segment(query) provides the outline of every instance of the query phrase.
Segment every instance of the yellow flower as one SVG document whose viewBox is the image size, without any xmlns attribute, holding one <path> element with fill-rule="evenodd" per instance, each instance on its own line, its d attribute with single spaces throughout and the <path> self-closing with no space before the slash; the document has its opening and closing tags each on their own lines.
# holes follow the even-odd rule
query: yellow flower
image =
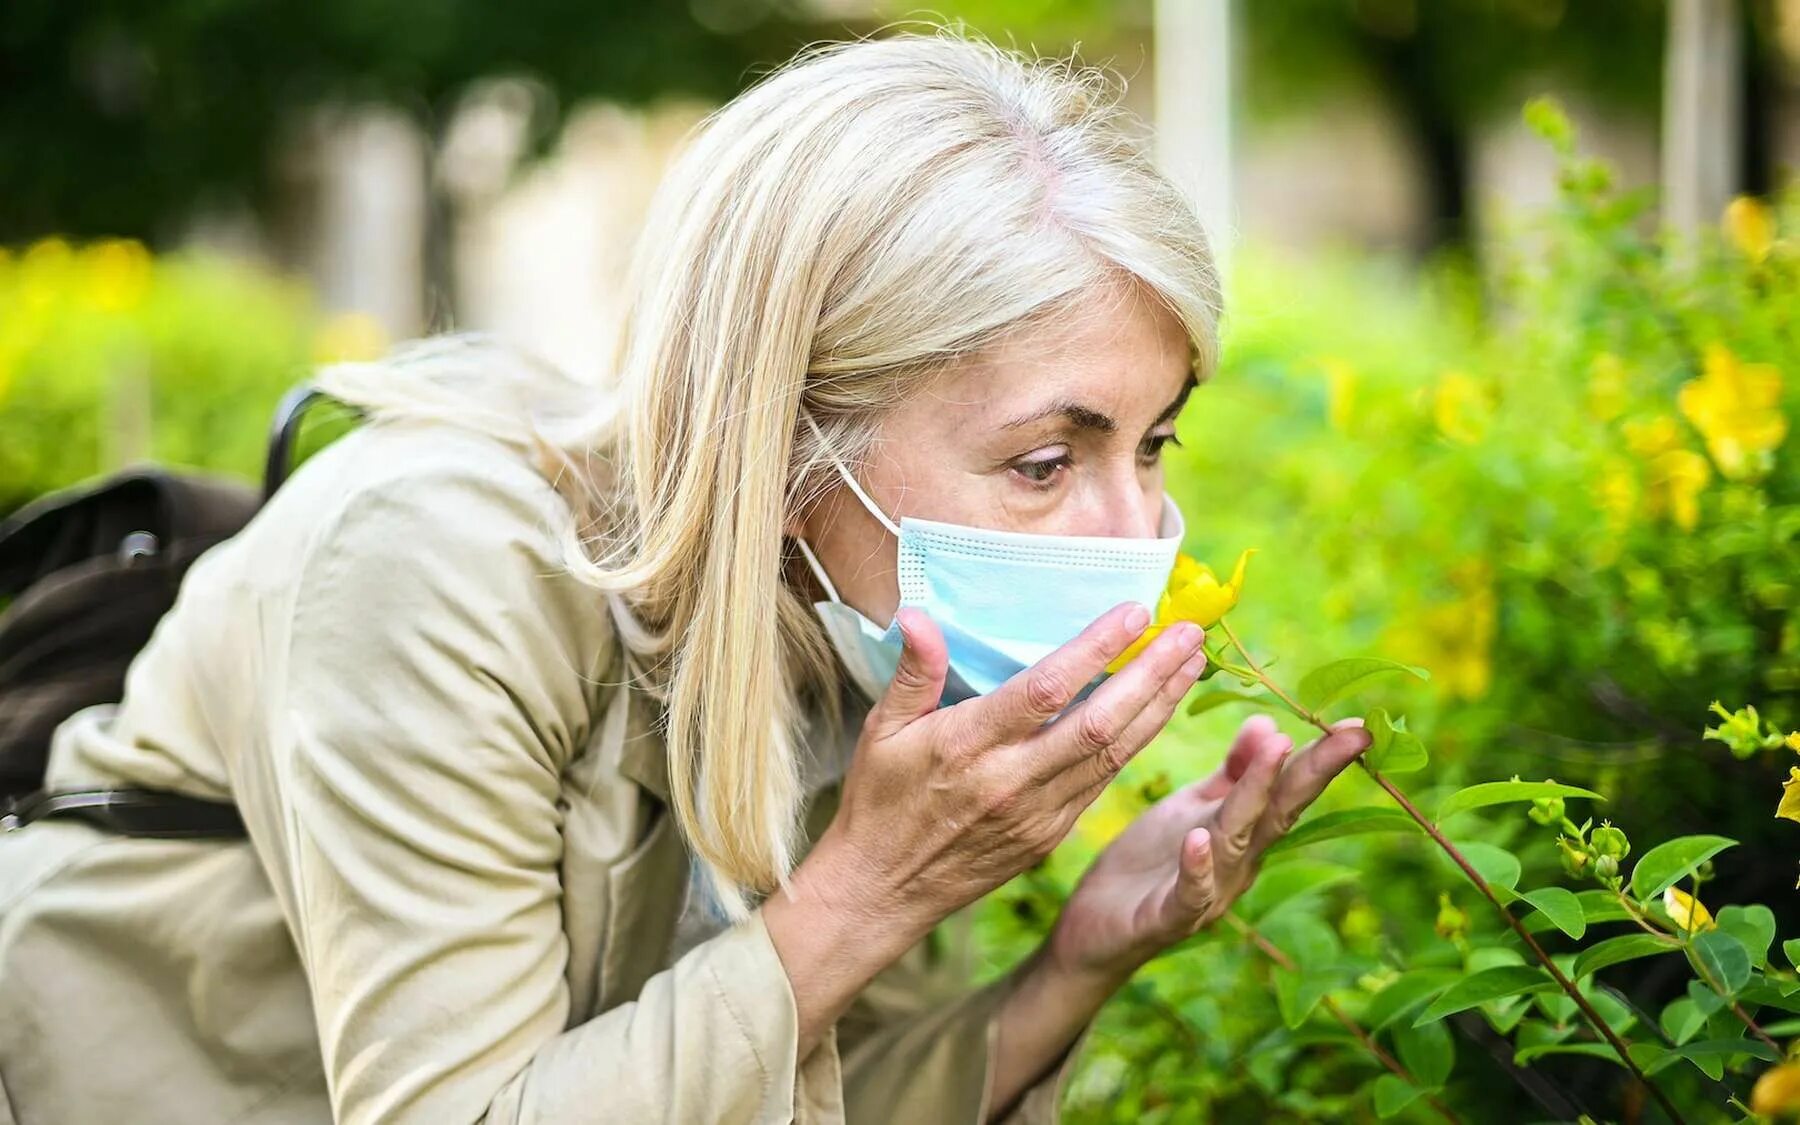
<svg viewBox="0 0 1800 1125">
<path fill-rule="evenodd" d="M 1775 816 L 1800 822 L 1800 767 L 1790 767 L 1790 778 L 1783 783 L 1783 795 L 1779 803 Z"/>
<path fill-rule="evenodd" d="M 1602 422 L 1610 421 L 1624 411 L 1628 401 L 1628 380 L 1623 360 L 1608 351 L 1595 356 L 1591 364 L 1587 389 L 1587 409 L 1595 419 Z"/>
<path fill-rule="evenodd" d="M 1684 932 L 1696 932 L 1714 927 L 1715 923 L 1710 913 L 1702 903 L 1691 895 L 1675 886 L 1671 886 L 1664 891 L 1663 906 L 1678 928 Z"/>
<path fill-rule="evenodd" d="M 140 304 L 149 288 L 153 262 L 149 252 L 140 242 L 130 239 L 111 239 L 98 244 L 86 253 L 90 274 L 90 296 L 95 306 L 106 312 L 127 312 Z"/>
<path fill-rule="evenodd" d="M 1131 645 L 1107 666 L 1108 672 L 1117 672 L 1155 639 L 1166 626 L 1181 621 L 1190 621 L 1205 627 L 1211 626 L 1236 605 L 1242 590 L 1248 557 L 1259 549 L 1249 547 L 1238 556 L 1231 579 L 1222 583 L 1207 565 L 1185 554 L 1178 554 L 1165 589 L 1156 606 L 1153 621 Z"/>
<path fill-rule="evenodd" d="M 1681 431 L 1679 425 L 1672 416 L 1661 414 L 1648 419 L 1626 422 L 1622 427 L 1628 449 L 1637 457 L 1648 460 L 1662 453 L 1679 448 L 1681 444 Z"/>
<path fill-rule="evenodd" d="M 1637 483 L 1634 474 L 1625 462 L 1614 460 L 1608 462 L 1594 486 L 1594 497 L 1600 509 L 1606 516 L 1607 529 L 1616 534 L 1629 527 L 1636 504 Z"/>
<path fill-rule="evenodd" d="M 1766 204 L 1751 196 L 1737 196 L 1726 206 L 1722 219 L 1722 225 L 1729 240 L 1753 262 L 1760 263 L 1766 259 L 1774 242 L 1775 225 L 1772 213 Z"/>
<path fill-rule="evenodd" d="M 1450 567 L 1447 575 L 1458 591 L 1454 599 L 1418 608 L 1397 619 L 1385 635 L 1382 647 L 1404 659 L 1431 667 L 1433 688 L 1450 697 L 1474 699 L 1484 696 L 1491 687 L 1493 670 L 1491 652 L 1497 629 L 1498 603 L 1491 564 L 1480 558 L 1468 558 Z"/>
<path fill-rule="evenodd" d="M 1742 364 L 1725 346 L 1715 343 L 1707 347 L 1701 377 L 1686 381 L 1678 391 L 1678 406 L 1705 439 L 1708 451 L 1724 476 L 1733 480 L 1762 475 L 1773 465 L 1773 452 L 1786 437 L 1787 421 L 1780 409 L 1781 373 L 1771 364 Z"/>
<path fill-rule="evenodd" d="M 1652 515 L 1668 514 L 1675 524 L 1684 530 L 1692 530 L 1697 524 L 1699 515 L 1698 498 L 1710 478 L 1710 469 L 1705 458 L 1689 450 L 1677 449 L 1660 454 L 1651 462 L 1646 501 L 1646 505 Z"/>
<path fill-rule="evenodd" d="M 1432 406 L 1434 422 L 1441 433 L 1452 440 L 1464 444 L 1474 443 L 1483 436 L 1491 404 L 1485 386 L 1468 374 L 1458 371 L 1447 371 L 1439 380 L 1433 392 Z"/>
<path fill-rule="evenodd" d="M 1750 1100 L 1752 1112 L 1765 1118 L 1791 1117 L 1800 1112 L 1800 1062 L 1784 1062 L 1769 1069 L 1759 1077 L 1752 1090 Z"/>
<path fill-rule="evenodd" d="M 1795 731 L 1789 733 L 1786 737 L 1784 745 L 1800 754 L 1800 731 Z"/>
<path fill-rule="evenodd" d="M 1333 430 L 1341 433 L 1348 432 L 1355 400 L 1356 374 L 1350 364 L 1340 358 L 1329 357 L 1320 361 L 1328 381 L 1327 422 Z"/>
</svg>

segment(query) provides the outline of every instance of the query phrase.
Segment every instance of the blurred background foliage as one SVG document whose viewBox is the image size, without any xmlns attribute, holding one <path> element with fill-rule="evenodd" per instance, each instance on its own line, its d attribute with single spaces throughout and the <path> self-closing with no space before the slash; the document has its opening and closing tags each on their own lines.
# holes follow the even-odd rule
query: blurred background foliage
<svg viewBox="0 0 1800 1125">
<path fill-rule="evenodd" d="M 1431 772 L 1408 779 L 1417 796 L 1517 774 L 1593 787 L 1642 848 L 1679 833 L 1714 832 L 1742 842 L 1718 861 L 1711 901 L 1769 903 L 1785 935 L 1798 932 L 1794 826 L 1770 815 L 1788 761 L 1778 749 L 1740 758 L 1700 738 L 1711 700 L 1754 704 L 1785 730 L 1800 724 L 1800 475 L 1788 443 L 1800 356 L 1800 198 L 1785 188 L 1777 121 L 1795 4 L 1743 4 L 1745 141 L 1735 183 L 1751 193 L 1699 230 L 1669 231 L 1639 177 L 1587 155 L 1559 110 L 1539 102 L 1528 112 L 1554 181 L 1544 204 L 1476 221 L 1484 133 L 1509 124 L 1534 90 L 1551 86 L 1633 120 L 1654 117 L 1662 88 L 1667 8 L 1649 0 L 1261 0 L 1238 5 L 1244 133 L 1376 103 L 1405 137 L 1419 184 L 1413 225 L 1391 238 L 1243 239 L 1231 270 L 1224 368 L 1184 414 L 1170 485 L 1188 513 L 1189 551 L 1217 565 L 1258 546 L 1234 627 L 1288 681 L 1327 657 L 1374 652 L 1430 666 L 1430 684 L 1388 687 L 1364 702 L 1403 707 L 1435 752 Z M 318 361 L 367 356 L 440 320 L 481 321 L 464 237 L 492 216 L 452 157 L 473 90 L 509 75 L 518 124 L 501 178 L 530 192 L 534 165 L 554 169 L 585 103 L 655 104 L 674 93 L 716 103 L 803 44 L 922 14 L 900 5 L 631 0 L 509 8 L 469 3 L 75 5 L 19 0 L 0 23 L 0 510 L 142 457 L 255 477 L 275 402 Z M 1285 1026 L 1267 959 L 1226 926 L 1153 963 L 1104 1013 L 1068 1098 L 1074 1121 L 1370 1120 L 1373 1065 L 1328 1020 Z M 1359 1013 L 1395 967 L 1475 968 L 1446 909 L 1491 930 L 1465 882 L 1412 838 L 1372 835 L 1272 860 L 1239 913 L 1281 943 L 1321 946 L 1341 963 L 1334 997 Z M 343 104 L 392 106 L 421 134 L 419 286 L 430 316 L 413 323 L 348 302 L 309 256 L 322 228 L 294 217 L 293 151 L 312 109 Z M 1241 715 L 1223 710 L 1178 722 L 1093 809 L 1052 862 L 972 910 L 983 973 L 997 973 L 1040 935 L 1083 862 L 1150 797 L 1215 767 Z M 1469 1122 L 1551 1119 L 1550 1105 L 1579 1106 L 1602 1120 L 1635 1120 L 1621 1070 L 1601 1059 L 1557 1056 L 1517 1070 L 1491 1019 L 1459 1021 L 1446 1097 Z M 1149 0 L 964 0 L 936 8 L 995 38 L 1138 70 L 1154 14 Z M 1509 807 L 1481 817 L 1481 838 L 1515 850 L 1538 883 L 1562 880 L 1551 840 Z M 194 224 L 219 208 L 247 213 L 270 238 L 256 255 L 222 253 Z M 1683 982 L 1657 968 L 1607 978 L 1626 1000 L 1653 1013 Z M 1696 1069 L 1669 1077 L 1684 1107 L 1724 1104 Z M 1353 771 L 1320 803 L 1326 810 L 1378 799 Z M 630 193 L 585 199 L 629 225 Z M 555 262 L 574 255 L 567 226 L 552 224 Z M 568 285 L 580 315 L 605 320 L 580 286 Z"/>
</svg>

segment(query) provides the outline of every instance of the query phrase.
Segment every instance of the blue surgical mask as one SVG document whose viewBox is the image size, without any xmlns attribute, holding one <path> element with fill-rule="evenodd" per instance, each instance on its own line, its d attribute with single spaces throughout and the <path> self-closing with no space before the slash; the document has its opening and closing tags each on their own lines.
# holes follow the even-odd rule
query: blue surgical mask
<svg viewBox="0 0 1800 1125">
<path fill-rule="evenodd" d="M 1156 538 L 1045 535 L 1000 531 L 907 517 L 895 524 L 876 506 L 840 461 L 837 470 L 860 503 L 897 538 L 900 605 L 923 609 L 941 629 L 948 648 L 949 670 L 941 701 L 944 706 L 987 693 L 1069 641 L 1109 609 L 1128 600 L 1153 608 L 1165 587 L 1185 531 L 1180 511 L 1165 493 L 1160 533 Z M 896 670 L 904 641 L 897 620 L 881 626 L 843 602 L 810 546 L 801 538 L 797 545 L 829 598 L 813 604 L 850 677 L 871 700 L 879 698 Z M 1101 680 L 1085 686 L 1079 699 Z"/>
</svg>

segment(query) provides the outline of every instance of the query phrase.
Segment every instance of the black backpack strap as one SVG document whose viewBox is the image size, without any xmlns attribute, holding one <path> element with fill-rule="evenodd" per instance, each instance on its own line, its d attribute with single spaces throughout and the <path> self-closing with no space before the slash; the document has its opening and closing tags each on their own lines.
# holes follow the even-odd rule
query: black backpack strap
<svg viewBox="0 0 1800 1125">
<path fill-rule="evenodd" d="M 233 804 L 210 801 L 175 793 L 143 789 L 86 789 L 82 790 L 41 790 L 0 806 L 0 831 L 17 830 L 37 821 L 60 818 L 80 820 L 109 831 L 132 836 L 163 838 L 198 838 L 245 837 L 247 833 L 240 815 Z"/>
</svg>

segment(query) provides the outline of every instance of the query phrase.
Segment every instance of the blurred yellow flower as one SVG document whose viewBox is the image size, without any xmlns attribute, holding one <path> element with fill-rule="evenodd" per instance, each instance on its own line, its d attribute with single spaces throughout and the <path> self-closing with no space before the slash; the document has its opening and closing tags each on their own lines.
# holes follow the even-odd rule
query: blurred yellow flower
<svg viewBox="0 0 1800 1125">
<path fill-rule="evenodd" d="M 1677 395 L 1680 410 L 1700 432 L 1715 463 L 1726 478 L 1735 479 L 1761 475 L 1773 465 L 1773 452 L 1786 437 L 1787 421 L 1780 409 L 1781 373 L 1771 364 L 1743 364 L 1723 345 L 1715 343 L 1707 347 L 1701 377 L 1684 382 Z"/>
<path fill-rule="evenodd" d="M 1772 1067 L 1761 1075 L 1753 1087 L 1750 1098 L 1750 1109 L 1758 1116 L 1773 1118 L 1790 1117 L 1800 1114 L 1800 1062 L 1785 1062 Z"/>
<path fill-rule="evenodd" d="M 1784 745 L 1800 754 L 1800 731 L 1795 731 L 1789 733 L 1786 737 Z"/>
<path fill-rule="evenodd" d="M 1485 432 L 1486 424 L 1492 405 L 1487 388 L 1478 380 L 1464 372 L 1451 370 L 1444 373 L 1435 385 L 1432 395 L 1432 410 L 1434 422 L 1441 434 L 1464 445 L 1479 441 Z"/>
<path fill-rule="evenodd" d="M 1681 444 L 1681 427 L 1671 415 L 1660 414 L 1648 419 L 1629 421 L 1623 424 L 1622 429 L 1628 449 L 1637 457 L 1648 460 L 1662 453 L 1679 448 Z"/>
<path fill-rule="evenodd" d="M 96 307 L 107 312 L 126 312 L 140 304 L 149 290 L 152 271 L 152 256 L 141 243 L 130 239 L 112 239 L 98 243 L 84 254 L 89 272 L 89 296 Z"/>
<path fill-rule="evenodd" d="M 1249 548 L 1240 553 L 1230 579 L 1222 584 L 1209 566 L 1185 554 L 1179 554 L 1163 593 L 1159 598 L 1152 624 L 1123 652 L 1107 666 L 1107 671 L 1115 673 L 1146 647 L 1169 625 L 1181 621 L 1190 621 L 1205 627 L 1213 625 L 1237 603 L 1242 591 L 1247 561 L 1258 548 Z"/>
<path fill-rule="evenodd" d="M 1431 667 L 1433 686 L 1445 696 L 1476 699 L 1486 694 L 1492 684 L 1492 645 L 1497 631 L 1498 605 L 1491 565 L 1484 559 L 1471 557 L 1451 567 L 1448 575 L 1459 593 L 1453 600 L 1429 606 L 1401 617 L 1388 632 L 1382 646 L 1399 658 Z"/>
<path fill-rule="evenodd" d="M 1714 928 L 1715 923 L 1708 909 L 1695 897 L 1673 885 L 1663 892 L 1663 906 L 1678 928 L 1689 933 Z"/>
<path fill-rule="evenodd" d="M 1077 823 L 1077 834 L 1085 841 L 1097 848 L 1105 847 L 1136 819 L 1137 811 L 1114 789 L 1108 789 L 1099 800 L 1095 801 L 1081 816 Z"/>
<path fill-rule="evenodd" d="M 1721 223 L 1729 240 L 1735 247 L 1753 262 L 1760 263 L 1766 259 L 1774 242 L 1775 224 L 1772 212 L 1766 204 L 1752 196 L 1737 196 L 1725 207 Z"/>
<path fill-rule="evenodd" d="M 1710 479 L 1710 468 L 1705 458 L 1691 450 L 1675 449 L 1658 455 L 1651 463 L 1646 490 L 1646 507 L 1652 516 L 1667 515 L 1682 530 L 1691 530 L 1697 525 L 1699 516 L 1698 498 Z"/>
<path fill-rule="evenodd" d="M 1800 767 L 1790 767 L 1790 778 L 1783 783 L 1783 795 L 1779 803 L 1775 816 L 1800 822 Z"/>
<path fill-rule="evenodd" d="M 1590 366 L 1587 394 L 1587 408 L 1591 416 L 1602 422 L 1610 421 L 1623 412 L 1628 402 L 1628 380 L 1625 365 L 1619 357 L 1609 352 L 1602 352 L 1595 356 Z"/>
<path fill-rule="evenodd" d="M 371 360 L 382 356 L 388 344 L 387 334 L 381 323 L 372 316 L 361 312 L 345 312 L 331 317 L 315 332 L 312 343 L 313 359 L 320 363 Z"/>
<path fill-rule="evenodd" d="M 1595 501 L 1606 517 L 1607 529 L 1615 534 L 1624 531 L 1630 524 L 1637 502 L 1637 484 L 1635 474 L 1626 462 L 1615 459 L 1607 463 L 1593 489 Z"/>
<path fill-rule="evenodd" d="M 1351 416 L 1354 407 L 1357 378 L 1354 368 L 1345 360 L 1335 357 L 1327 357 L 1319 361 L 1327 377 L 1327 423 L 1335 432 L 1344 433 L 1349 431 Z"/>
</svg>

